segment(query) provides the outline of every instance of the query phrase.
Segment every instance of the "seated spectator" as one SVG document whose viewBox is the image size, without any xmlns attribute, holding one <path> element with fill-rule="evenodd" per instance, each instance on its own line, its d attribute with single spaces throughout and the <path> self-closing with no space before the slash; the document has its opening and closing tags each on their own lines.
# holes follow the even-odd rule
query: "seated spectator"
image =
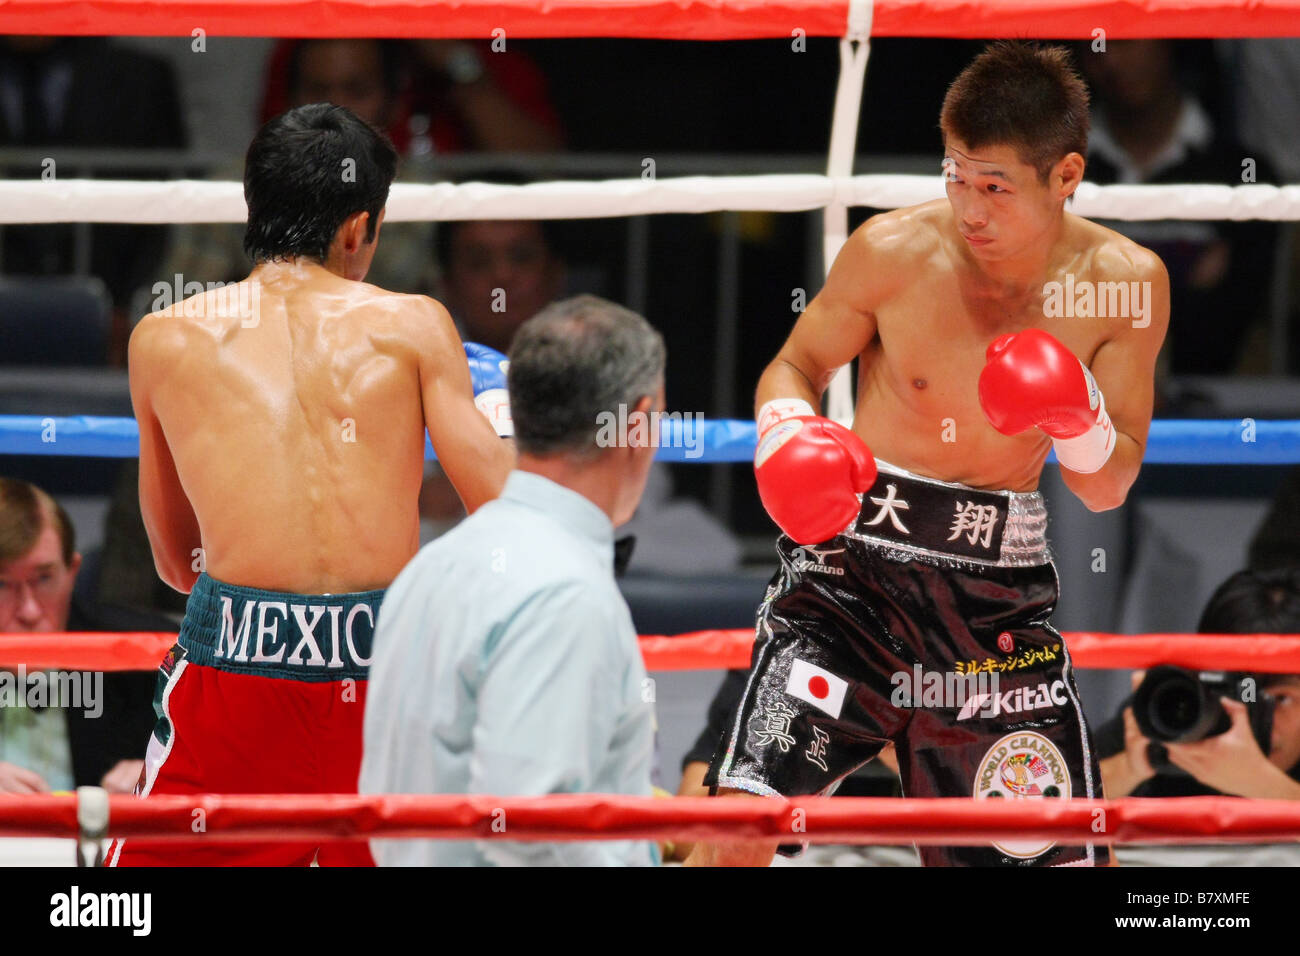
<svg viewBox="0 0 1300 956">
<path fill-rule="evenodd" d="M 513 48 L 494 53 L 489 41 L 425 40 L 406 44 L 390 39 L 283 40 L 272 54 L 262 115 L 263 122 L 294 105 L 292 90 L 296 84 L 310 96 L 302 102 L 333 102 L 366 116 L 356 105 L 334 96 L 365 94 L 378 99 L 380 77 L 392 106 L 373 123 L 388 134 L 401 155 L 496 151 L 513 152 L 561 150 L 563 143 L 559 120 L 547 94 L 545 78 L 527 55 Z M 382 71 L 376 68 L 374 60 L 383 60 Z"/>
<path fill-rule="evenodd" d="M 440 275 L 438 298 L 450 312 L 463 339 L 488 346 L 507 354 L 515 332 L 525 321 L 561 295 L 565 286 L 566 264 L 554 245 L 548 224 L 539 220 L 515 221 L 448 221 L 439 224 L 433 249 Z M 420 497 L 421 543 L 426 543 L 451 528 L 464 517 L 463 504 L 436 462 L 428 463 Z M 490 181 L 519 185 L 522 178 L 507 172 L 487 174 Z"/>
<path fill-rule="evenodd" d="M 285 47 L 285 60 L 268 71 L 272 82 L 279 82 L 275 99 L 287 109 L 318 102 L 330 102 L 347 108 L 376 129 L 394 131 L 395 117 L 403 113 L 407 71 L 402 43 L 390 40 L 350 39 L 294 41 Z M 184 283 L 233 282 L 246 278 L 252 267 L 243 249 L 244 224 L 195 224 L 179 227 L 158 280 L 171 292 L 178 274 Z M 433 224 L 425 222 L 383 222 L 383 241 L 378 246 L 365 281 L 391 291 L 418 294 L 433 294 L 437 267 L 426 253 L 433 239 Z M 243 156 L 213 174 L 216 179 L 242 180 Z M 429 172 L 406 164 L 399 169 L 398 181 L 420 181 Z M 149 300 L 147 311 L 156 311 L 168 304 Z"/>
<path fill-rule="evenodd" d="M 10 36 L 0 38 L 0 146 L 18 146 L 41 150 L 56 163 L 52 171 L 57 177 L 80 175 L 60 164 L 62 148 L 99 147 L 114 149 L 182 149 L 187 142 L 178 99 L 176 79 L 168 64 L 154 57 L 122 48 L 110 40 L 92 37 Z M 126 313 L 132 293 L 148 279 L 164 249 L 168 227 L 98 223 L 90 228 L 89 271 L 104 281 L 117 305 L 108 360 L 124 362 L 129 324 Z M 8 225 L 3 228 L 2 270 L 6 275 L 47 276 L 68 274 L 78 271 L 77 225 L 69 223 Z M 100 177 L 136 179 L 158 177 L 158 170 L 120 170 Z M 50 174 L 50 168 L 10 169 L 6 174 L 30 177 Z"/>
<path fill-rule="evenodd" d="M 508 353 L 517 329 L 564 292 L 569 269 L 548 223 L 540 220 L 447 221 L 438 227 L 436 250 L 442 273 L 442 300 L 452 315 L 463 338 Z M 631 573 L 650 572 L 685 574 L 734 571 L 741 564 L 742 548 L 731 532 L 692 498 L 674 498 L 671 471 L 665 464 L 655 464 L 636 514 L 623 530 L 637 539 L 627 567 Z M 421 540 L 425 543 L 447 530 L 465 515 L 458 496 L 435 464 L 430 464 L 421 494 Z M 490 181 L 520 184 L 521 178 L 505 171 L 489 174 Z"/>
<path fill-rule="evenodd" d="M 655 449 L 632 430 L 625 441 L 609 448 L 598 444 L 599 416 L 621 404 L 644 416 L 663 408 L 665 349 L 662 338 L 640 315 L 591 295 L 556 302 L 523 326 L 512 346 L 509 384 L 519 462 L 501 497 L 486 504 L 437 542 L 423 548 L 392 584 L 379 613 L 367 699 L 360 789 L 364 793 L 543 795 L 565 793 L 651 794 L 654 710 L 631 616 L 614 580 L 614 529 L 636 509 Z M 371 841 L 379 865 L 656 865 L 660 855 L 650 840 L 544 843 L 383 839 Z"/>
<path fill-rule="evenodd" d="M 87 682 L 101 700 L 81 702 L 91 706 L 0 706 L 0 793 L 50 792 L 81 786 L 101 786 L 113 793 L 131 793 L 143 769 L 143 757 L 155 719 L 152 703 L 154 675 L 148 672 L 107 672 Z M 0 633 L 44 633 L 70 631 L 177 631 L 170 622 L 120 609 L 82 606 L 72 594 L 82 557 L 75 551 L 75 532 L 65 510 L 34 484 L 0 477 Z"/>
<path fill-rule="evenodd" d="M 1257 159 L 1253 174 L 1260 183 L 1272 180 L 1272 169 L 1260 153 L 1233 140 L 1231 130 L 1218 129 L 1179 73 L 1176 43 L 1166 40 L 1109 41 L 1105 53 L 1080 52 L 1080 65 L 1091 87 L 1093 99 L 1086 178 L 1101 184 L 1243 183 L 1243 159 Z M 1275 223 L 1171 220 L 1110 222 L 1106 224 L 1157 253 L 1169 270 L 1172 320 L 1169 331 L 1168 370 L 1173 374 L 1222 374 L 1234 370 L 1252 327 L 1264 321 L 1274 270 L 1274 247 L 1278 233 Z"/>
<path fill-rule="evenodd" d="M 565 289 L 568 266 L 554 241 L 549 223 L 541 220 L 470 220 L 439 223 L 436 251 L 441 272 L 440 299 L 452 315 L 463 338 L 507 353 L 517 328 L 548 304 L 558 299 Z"/>
<path fill-rule="evenodd" d="M 1226 697 L 1222 703 L 1232 722 L 1229 731 L 1197 742 L 1157 745 L 1141 734 L 1129 698 L 1121 712 L 1096 731 L 1105 796 L 1174 797 L 1224 794 L 1265 799 L 1300 799 L 1300 674 L 1261 673 L 1253 676 L 1259 692 L 1275 700 L 1269 753 L 1264 754 L 1250 727 L 1245 703 Z M 1198 628 L 1199 633 L 1245 634 L 1256 633 L 1300 633 L 1300 568 L 1283 568 L 1265 571 L 1240 570 L 1215 591 L 1203 612 Z M 1163 755 L 1150 752 L 1153 745 L 1166 751 L 1168 762 L 1183 773 L 1156 772 Z M 1134 686 L 1144 676 L 1138 671 Z"/>
</svg>

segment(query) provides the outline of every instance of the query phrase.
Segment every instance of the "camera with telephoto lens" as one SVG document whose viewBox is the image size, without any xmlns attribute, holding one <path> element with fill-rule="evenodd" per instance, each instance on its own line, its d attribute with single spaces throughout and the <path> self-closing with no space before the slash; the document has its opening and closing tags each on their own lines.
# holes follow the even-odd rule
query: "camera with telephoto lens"
<svg viewBox="0 0 1300 956">
<path fill-rule="evenodd" d="M 1250 726 L 1262 752 L 1266 755 L 1270 752 L 1274 703 L 1273 698 L 1259 689 L 1258 676 L 1238 672 L 1194 671 L 1163 664 L 1148 670 L 1133 696 L 1132 707 L 1137 724 L 1142 734 L 1155 743 L 1147 749 L 1152 768 L 1160 773 L 1183 773 L 1168 761 L 1167 752 L 1161 744 L 1195 742 L 1227 732 L 1232 720 L 1221 702 L 1226 697 L 1244 702 Z"/>
</svg>

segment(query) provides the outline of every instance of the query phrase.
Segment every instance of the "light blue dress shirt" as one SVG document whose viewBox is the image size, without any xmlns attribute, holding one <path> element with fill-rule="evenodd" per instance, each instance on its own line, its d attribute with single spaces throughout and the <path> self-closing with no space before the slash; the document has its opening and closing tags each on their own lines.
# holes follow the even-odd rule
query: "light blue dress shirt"
<svg viewBox="0 0 1300 956">
<path fill-rule="evenodd" d="M 536 795 L 589 792 L 650 796 L 653 742 L 653 703 L 629 611 L 613 577 L 613 528 L 607 516 L 586 497 L 533 473 L 514 471 L 501 496 L 422 549 L 392 584 L 380 608 L 368 688 L 361 793 Z M 469 841 L 373 839 L 375 862 L 385 865 L 657 865 L 659 849 L 649 841 L 513 842 L 497 839 Z"/>
</svg>

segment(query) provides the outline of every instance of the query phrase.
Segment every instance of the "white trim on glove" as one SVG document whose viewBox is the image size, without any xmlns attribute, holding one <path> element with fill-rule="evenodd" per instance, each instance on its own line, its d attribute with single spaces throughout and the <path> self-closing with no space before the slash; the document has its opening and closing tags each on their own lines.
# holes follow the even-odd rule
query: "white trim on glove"
<svg viewBox="0 0 1300 956">
<path fill-rule="evenodd" d="M 768 401 L 760 408 L 757 419 L 758 433 L 760 437 L 779 422 L 792 417 L 817 416 L 818 414 L 808 402 L 799 398 L 780 398 Z"/>
<path fill-rule="evenodd" d="M 1080 474 L 1091 474 L 1101 470 L 1107 463 L 1117 443 L 1117 433 L 1105 408 L 1104 398 L 1090 370 L 1081 364 L 1089 390 L 1090 406 L 1097 409 L 1097 420 L 1088 431 L 1073 438 L 1054 440 L 1053 445 L 1059 464 L 1063 467 Z"/>
</svg>

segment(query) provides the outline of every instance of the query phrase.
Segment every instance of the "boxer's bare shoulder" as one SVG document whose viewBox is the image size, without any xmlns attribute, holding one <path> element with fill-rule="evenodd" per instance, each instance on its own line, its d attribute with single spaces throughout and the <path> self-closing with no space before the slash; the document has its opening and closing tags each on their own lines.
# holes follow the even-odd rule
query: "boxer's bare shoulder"
<svg viewBox="0 0 1300 956">
<path fill-rule="evenodd" d="M 1066 212 L 1061 233 L 1042 291 L 1041 318 L 1034 323 L 1068 345 L 1085 364 L 1091 366 L 1103 346 L 1109 343 L 1132 343 L 1140 352 L 1159 348 L 1168 325 L 1168 273 L 1157 254 L 1107 227 Z"/>
<path fill-rule="evenodd" d="M 875 215 L 860 225 L 847 240 L 839 257 L 853 268 L 841 270 L 845 279 L 854 283 L 863 297 L 862 306 L 870 310 L 888 301 L 936 264 L 936 258 L 942 254 L 942 233 L 945 202 L 940 200 Z"/>
<path fill-rule="evenodd" d="M 442 306 L 427 297 L 397 294 L 335 275 L 318 266 L 276 263 L 260 265 L 246 281 L 191 298 L 143 319 L 132 336 L 130 355 L 133 399 L 142 432 L 142 450 L 166 449 L 201 530 L 208 571 L 221 580 L 305 592 L 356 590 L 391 580 L 418 546 L 417 498 L 422 472 L 426 406 L 464 430 L 466 416 L 474 412 L 465 359 L 449 315 Z"/>
<path fill-rule="evenodd" d="M 1119 281 L 1144 280 L 1154 281 L 1168 276 L 1163 263 L 1155 253 L 1121 234 L 1095 222 L 1066 212 L 1065 217 L 1066 240 L 1076 247 L 1084 258 L 1082 271 L 1088 271 L 1090 279 Z"/>
</svg>

